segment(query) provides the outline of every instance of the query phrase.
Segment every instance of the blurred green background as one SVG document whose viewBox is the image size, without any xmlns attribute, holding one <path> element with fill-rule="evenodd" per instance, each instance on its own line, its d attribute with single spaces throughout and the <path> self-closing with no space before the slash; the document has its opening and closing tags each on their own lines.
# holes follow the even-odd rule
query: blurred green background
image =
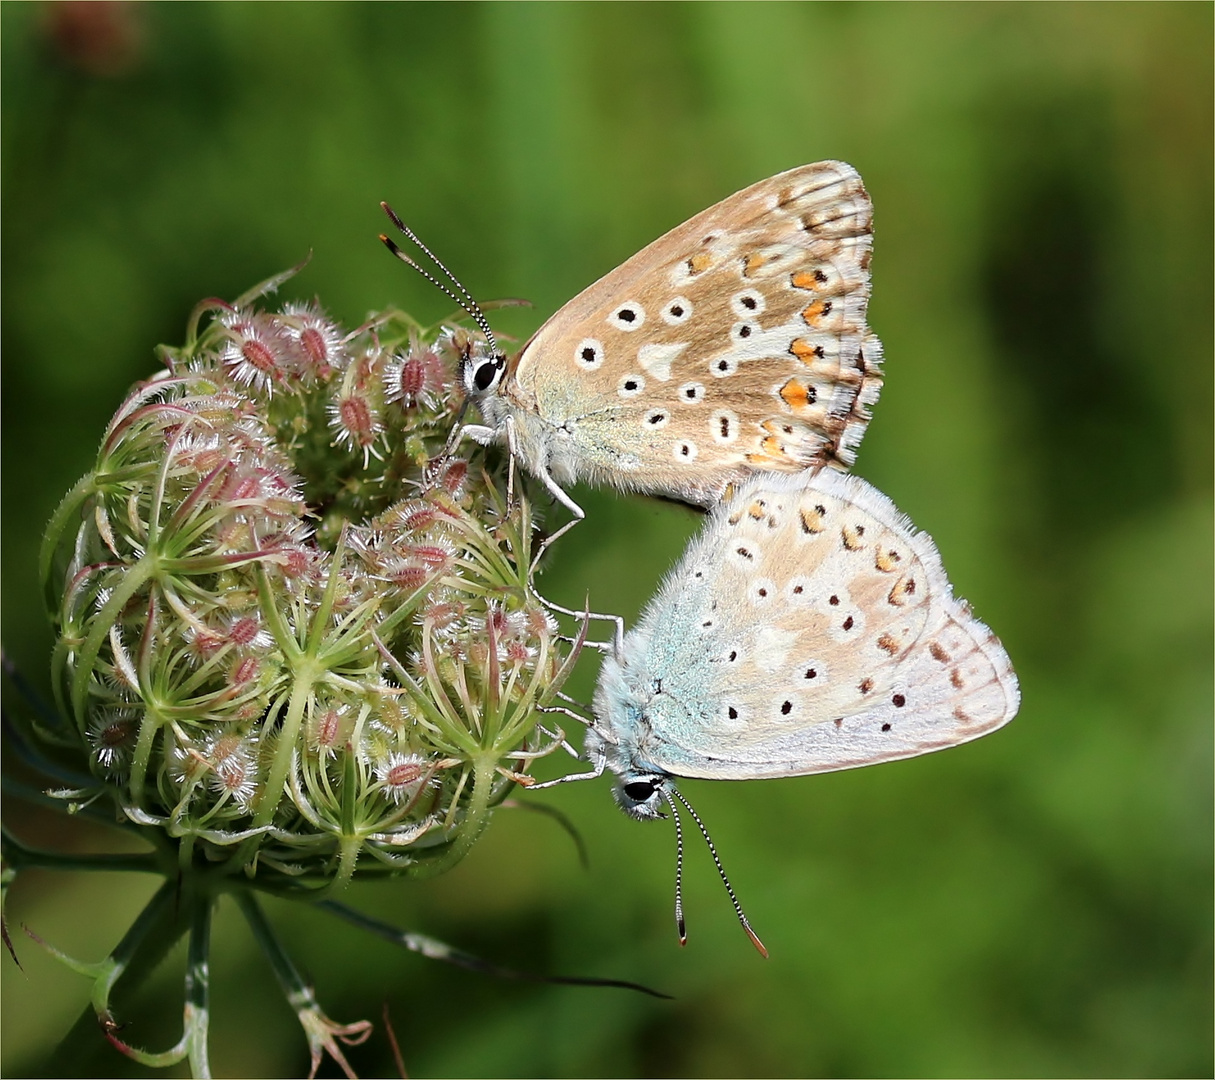
<svg viewBox="0 0 1215 1080">
<path fill-rule="evenodd" d="M 592 867 L 580 870 L 571 841 L 541 815 L 503 811 L 467 862 L 442 880 L 353 889 L 356 905 L 521 970 L 637 979 L 676 995 L 669 1003 L 617 991 L 498 982 L 399 953 L 308 910 L 275 909 L 282 932 L 334 1019 L 377 1018 L 388 1001 L 410 1075 L 1211 1076 L 1212 1067 L 1212 5 L 1208 4 L 151 5 L 91 7 L 2 5 L 3 646 L 34 682 L 44 682 L 49 640 L 33 578 L 39 532 L 61 495 L 88 466 L 108 417 L 202 296 L 229 296 L 313 253 L 286 296 L 316 297 L 351 326 L 369 310 L 396 303 L 429 320 L 451 307 L 379 247 L 387 198 L 480 297 L 528 296 L 535 310 L 497 313 L 494 324 L 521 338 L 574 293 L 666 229 L 743 185 L 802 162 L 841 157 L 861 170 L 877 207 L 872 324 L 885 342 L 888 380 L 857 467 L 938 541 L 955 586 L 1002 637 L 1023 681 L 1022 713 L 1008 729 L 969 747 L 880 768 L 778 782 L 681 784 L 710 826 L 740 896 L 773 955 L 766 963 L 746 943 L 700 842 L 688 847 L 689 947 L 679 950 L 672 923 L 673 830 L 631 822 L 613 808 L 606 781 L 524 797 L 566 810 L 588 841 Z M 592 522 L 558 545 L 543 583 L 552 598 L 635 615 L 698 522 L 676 506 L 579 490 Z M 214 1066 L 220 1075 L 302 1075 L 308 1065 L 303 1039 L 240 919 L 221 907 L 215 942 Z M 10 914 L 74 955 L 99 960 L 152 890 L 152 881 L 28 874 L 13 891 Z M 17 934 L 24 974 L 3 959 L 4 1075 L 37 1074 L 86 1002 L 88 987 Z M 125 1038 L 162 1049 L 180 1032 L 179 970 L 172 966 L 128 1008 Z M 107 837 L 73 832 L 10 802 L 7 824 L 42 843 L 101 849 Z M 78 1065 L 84 1075 L 141 1075 L 98 1039 Z M 380 1031 L 350 1058 L 363 1075 L 395 1075 Z M 588 697 L 597 665 L 589 658 L 573 692 Z"/>
</svg>

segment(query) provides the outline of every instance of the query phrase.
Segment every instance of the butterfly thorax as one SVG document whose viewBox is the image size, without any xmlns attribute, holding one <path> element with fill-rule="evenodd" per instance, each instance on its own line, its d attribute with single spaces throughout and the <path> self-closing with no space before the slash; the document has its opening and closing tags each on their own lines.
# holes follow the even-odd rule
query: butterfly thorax
<svg viewBox="0 0 1215 1080">
<path fill-rule="evenodd" d="M 650 628 L 638 628 L 626 634 L 621 657 L 605 657 L 595 696 L 595 723 L 587 732 L 586 749 L 592 760 L 601 755 L 607 767 L 627 783 L 634 777 L 668 773 L 660 762 L 665 740 L 654 733 L 677 731 L 695 723 L 694 708 L 671 682 L 656 674 L 651 661 L 657 653 Z"/>
</svg>

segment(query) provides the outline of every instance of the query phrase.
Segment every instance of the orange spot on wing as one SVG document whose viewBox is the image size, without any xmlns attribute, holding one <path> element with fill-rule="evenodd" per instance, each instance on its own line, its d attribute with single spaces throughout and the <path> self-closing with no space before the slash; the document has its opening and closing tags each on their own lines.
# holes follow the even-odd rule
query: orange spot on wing
<svg viewBox="0 0 1215 1080">
<path fill-rule="evenodd" d="M 762 468 L 768 468 L 782 470 L 800 468 L 799 463 L 787 451 L 782 440 L 774 435 L 768 435 L 761 440 L 759 452 L 747 453 L 746 458 L 748 464 Z"/>
<path fill-rule="evenodd" d="M 766 254 L 754 253 L 747 256 L 744 263 L 744 276 L 750 277 L 770 260 Z"/>
<path fill-rule="evenodd" d="M 845 548 L 850 551 L 854 551 L 860 549 L 862 545 L 861 537 L 863 532 L 862 528 L 857 526 L 845 525 L 841 530 L 841 537 Z"/>
<path fill-rule="evenodd" d="M 817 327 L 823 318 L 831 312 L 832 308 L 832 302 L 824 300 L 816 300 L 805 309 L 802 313 L 802 317 L 807 324 L 813 327 Z"/>
<path fill-rule="evenodd" d="M 687 266 L 689 271 L 693 274 L 698 274 L 709 268 L 712 264 L 712 258 L 710 254 L 706 252 L 702 252 L 690 257 L 687 261 Z"/>
<path fill-rule="evenodd" d="M 805 363 L 812 364 L 814 360 L 820 358 L 822 351 L 821 346 L 813 346 L 804 339 L 796 338 L 789 347 L 789 351 L 799 360 Z"/>
<path fill-rule="evenodd" d="M 803 508 L 798 509 L 802 528 L 806 534 L 818 534 L 824 530 L 824 513 L 818 508 Z"/>
<path fill-rule="evenodd" d="M 913 577 L 907 576 L 902 578 L 893 586 L 888 595 L 888 603 L 894 606 L 903 606 L 915 592 L 915 581 Z"/>
<path fill-rule="evenodd" d="M 795 409 L 808 407 L 811 402 L 810 394 L 806 386 L 795 379 L 790 379 L 779 389 L 779 395 L 791 409 Z"/>
<path fill-rule="evenodd" d="M 796 288 L 808 290 L 818 290 L 830 280 L 828 276 L 821 268 L 816 268 L 810 271 L 801 271 L 794 273 L 791 277 L 791 284 Z"/>
<path fill-rule="evenodd" d="M 883 549 L 878 547 L 875 558 L 875 568 L 884 573 L 889 573 L 894 571 L 901 560 L 901 557 L 898 552 L 891 549 Z"/>
</svg>

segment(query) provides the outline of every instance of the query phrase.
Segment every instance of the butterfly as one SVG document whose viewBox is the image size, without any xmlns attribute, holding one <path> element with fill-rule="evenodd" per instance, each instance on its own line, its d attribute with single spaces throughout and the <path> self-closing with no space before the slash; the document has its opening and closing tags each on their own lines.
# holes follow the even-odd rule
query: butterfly
<svg viewBox="0 0 1215 1080">
<path fill-rule="evenodd" d="M 881 345 L 866 325 L 872 233 L 872 204 L 856 170 L 843 162 L 825 161 L 782 172 L 730 196 L 662 236 L 560 308 L 512 358 L 498 349 L 483 315 L 477 319 L 488 341 L 467 347 L 457 374 L 468 401 L 475 405 L 485 423 L 465 425 L 461 432 L 485 444 L 506 442 L 513 456 L 580 520 L 584 513 L 562 487 L 580 480 L 710 507 L 733 485 L 756 471 L 795 472 L 822 465 L 851 466 L 881 387 Z M 477 318 L 471 298 L 457 280 L 458 300 Z M 423 246 L 389 209 L 397 227 Z M 417 266 L 382 236 L 397 256 Z"/>
<path fill-rule="evenodd" d="M 692 809 L 674 787 L 673 777 L 739 780 L 795 776 L 875 764 L 947 748 L 987 734 L 1013 719 L 1019 704 L 1018 682 L 1002 644 L 963 601 L 954 598 L 936 547 L 888 498 L 861 478 L 828 470 L 753 477 L 714 510 L 616 653 L 604 658 L 583 750 L 593 770 L 561 779 L 580 779 L 615 773 L 618 804 L 635 818 L 654 819 L 669 807 L 679 825 L 675 799 Z M 762 950 L 730 889 L 737 915 Z M 677 895 L 677 916 L 684 941 L 681 901 Z"/>
</svg>

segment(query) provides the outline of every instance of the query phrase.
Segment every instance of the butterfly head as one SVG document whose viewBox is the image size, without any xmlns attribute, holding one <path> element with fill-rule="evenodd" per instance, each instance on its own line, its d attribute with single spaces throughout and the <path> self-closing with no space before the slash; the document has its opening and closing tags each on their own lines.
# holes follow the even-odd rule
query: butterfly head
<svg viewBox="0 0 1215 1080">
<path fill-rule="evenodd" d="M 487 344 L 467 336 L 462 344 L 458 369 L 458 378 L 467 397 L 477 403 L 497 392 L 507 368 L 507 356 L 491 343 Z"/>
<path fill-rule="evenodd" d="M 625 813 L 639 820 L 656 820 L 666 816 L 662 808 L 666 800 L 665 791 L 669 778 L 664 774 L 653 774 L 631 773 L 620 777 L 614 789 L 614 793 L 617 803 Z"/>
</svg>

